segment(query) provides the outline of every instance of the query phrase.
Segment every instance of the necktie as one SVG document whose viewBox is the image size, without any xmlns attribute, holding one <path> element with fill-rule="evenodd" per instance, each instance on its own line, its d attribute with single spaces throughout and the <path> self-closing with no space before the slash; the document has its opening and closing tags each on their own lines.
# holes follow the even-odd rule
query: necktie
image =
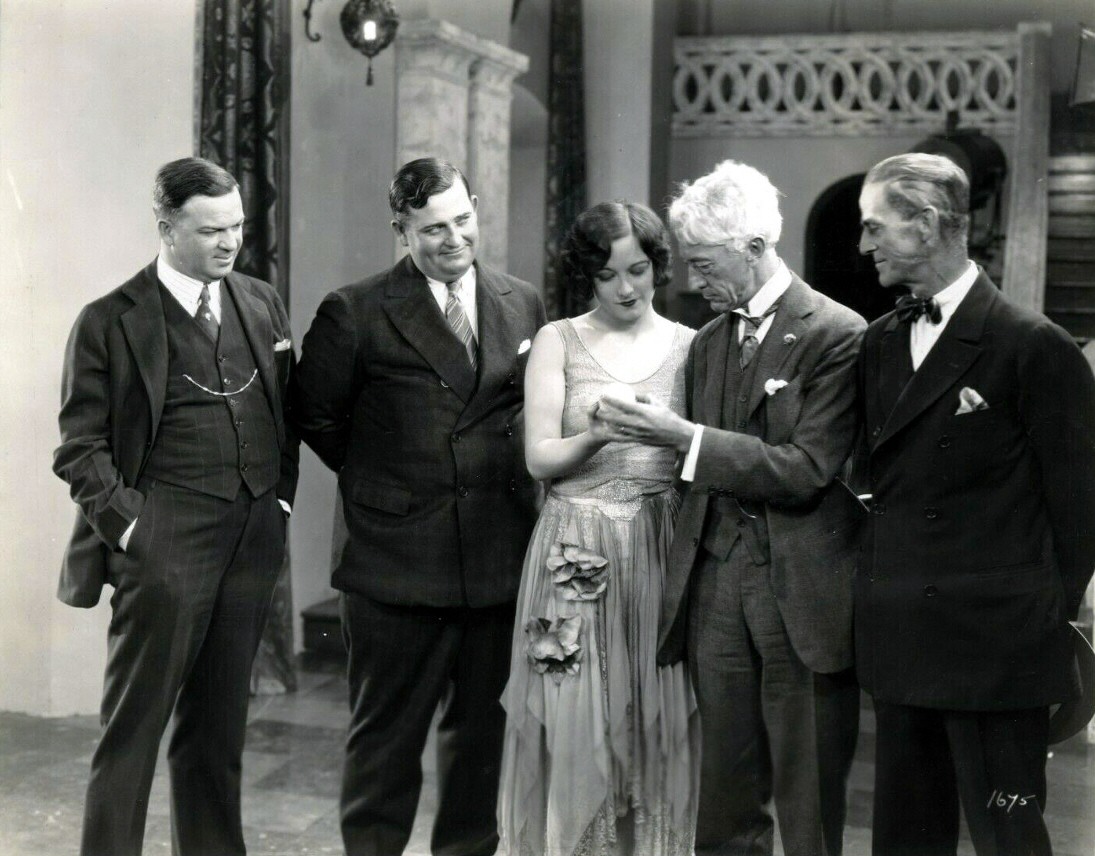
<svg viewBox="0 0 1095 856">
<path fill-rule="evenodd" d="M 743 371 L 753 358 L 760 344 L 756 334 L 766 318 L 775 313 L 778 307 L 778 301 L 770 306 L 766 311 L 759 316 L 750 316 L 742 309 L 734 310 L 734 313 L 740 316 L 743 327 L 744 335 L 741 341 L 739 352 L 739 366 Z"/>
<path fill-rule="evenodd" d="M 447 284 L 448 294 L 445 310 L 446 319 L 454 333 L 463 345 L 467 353 L 469 361 L 473 370 L 477 368 L 477 344 L 470 323 L 459 298 L 461 284 L 459 280 Z"/>
<path fill-rule="evenodd" d="M 208 284 L 202 286 L 202 290 L 199 299 L 198 307 L 195 319 L 204 332 L 211 338 L 213 342 L 217 342 L 219 335 L 219 324 L 212 312 L 210 301 L 210 292 Z"/>
<path fill-rule="evenodd" d="M 902 322 L 911 324 L 922 316 L 926 316 L 931 324 L 936 325 L 940 323 L 942 319 L 941 310 L 937 301 L 932 297 L 926 297 L 920 298 L 913 295 L 905 295 L 897 299 L 896 306 L 897 318 Z"/>
</svg>

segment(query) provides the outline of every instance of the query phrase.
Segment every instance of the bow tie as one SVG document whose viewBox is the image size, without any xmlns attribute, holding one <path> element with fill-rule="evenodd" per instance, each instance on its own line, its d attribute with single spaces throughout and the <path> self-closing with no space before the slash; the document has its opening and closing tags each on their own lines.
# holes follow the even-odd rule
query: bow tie
<svg viewBox="0 0 1095 856">
<path fill-rule="evenodd" d="M 926 316 L 930 323 L 934 325 L 941 323 L 942 319 L 941 309 L 937 301 L 932 297 L 917 297 L 913 295 L 906 295 L 899 298 L 896 303 L 896 312 L 898 319 L 902 322 L 911 324 L 922 316 Z"/>
</svg>

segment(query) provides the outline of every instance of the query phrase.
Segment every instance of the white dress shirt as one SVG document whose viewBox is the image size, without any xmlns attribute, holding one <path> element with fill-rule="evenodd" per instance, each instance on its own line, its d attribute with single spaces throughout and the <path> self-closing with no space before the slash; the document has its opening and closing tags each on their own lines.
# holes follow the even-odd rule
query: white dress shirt
<svg viewBox="0 0 1095 856">
<path fill-rule="evenodd" d="M 459 280 L 461 286 L 457 291 L 457 295 L 467 317 L 476 342 L 479 342 L 478 324 L 476 302 L 477 276 L 475 266 L 472 265 Z M 445 316 L 449 292 L 447 284 L 427 277 L 427 283 L 434 298 L 438 305 L 442 315 Z"/>
<path fill-rule="evenodd" d="M 791 285 L 792 279 L 790 271 L 781 260 L 777 270 L 751 298 L 744 309 L 733 310 L 734 313 L 747 315 L 753 317 L 759 317 L 769 310 Z M 689 482 L 693 481 L 702 439 L 703 426 L 697 423 L 689 450 L 682 467 L 681 480 Z M 773 323 L 777 311 L 767 316 L 754 334 L 759 346 L 763 341 Z M 744 324 L 738 323 L 737 328 L 739 346 L 744 338 Z"/>
<path fill-rule="evenodd" d="M 979 271 L 976 265 L 971 261 L 966 271 L 956 280 L 938 293 L 934 297 L 939 306 L 941 317 L 940 323 L 932 324 L 925 314 L 912 323 L 910 331 L 910 350 L 914 372 L 918 369 L 927 355 L 938 340 L 947 324 L 961 302 L 969 292 L 977 278 Z"/>
<path fill-rule="evenodd" d="M 172 295 L 192 317 L 196 317 L 202 288 L 207 284 L 210 292 L 210 307 L 212 312 L 219 325 L 221 318 L 221 280 L 208 283 L 192 278 L 174 269 L 161 255 L 157 260 L 157 276 Z"/>
</svg>

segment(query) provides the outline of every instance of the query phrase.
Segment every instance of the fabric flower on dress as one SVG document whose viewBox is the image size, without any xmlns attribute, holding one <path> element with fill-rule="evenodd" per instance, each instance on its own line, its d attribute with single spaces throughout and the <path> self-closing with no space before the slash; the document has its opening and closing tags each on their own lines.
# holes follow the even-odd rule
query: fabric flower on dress
<svg viewBox="0 0 1095 856">
<path fill-rule="evenodd" d="M 567 617 L 560 617 L 551 622 L 545 618 L 533 618 L 525 625 L 525 632 L 528 639 L 527 655 L 534 671 L 539 674 L 550 673 L 558 684 L 566 674 L 578 675 L 580 668 L 581 647 L 578 643 L 582 620 L 580 616 Z"/>
<path fill-rule="evenodd" d="M 608 559 L 576 545 L 557 542 L 551 546 L 546 563 L 558 592 L 565 601 L 592 601 L 597 599 L 606 591 L 608 580 Z"/>
</svg>

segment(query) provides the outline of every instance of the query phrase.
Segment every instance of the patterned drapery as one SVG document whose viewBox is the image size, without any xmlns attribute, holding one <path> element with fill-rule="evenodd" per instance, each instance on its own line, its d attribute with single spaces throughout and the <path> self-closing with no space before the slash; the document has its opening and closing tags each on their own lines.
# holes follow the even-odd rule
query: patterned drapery
<svg viewBox="0 0 1095 856">
<path fill-rule="evenodd" d="M 559 248 L 570 226 L 586 206 L 586 167 L 581 0 L 551 0 L 549 104 L 547 157 L 545 275 L 545 302 L 551 318 L 570 317 L 587 310 L 584 301 L 575 300 L 562 281 L 559 266 Z"/>
<path fill-rule="evenodd" d="M 290 0 L 203 0 L 198 4 L 196 149 L 199 155 L 218 163 L 234 175 L 239 183 L 246 220 L 243 245 L 235 269 L 272 283 L 288 303 L 288 104 L 290 65 Z M 296 679 L 293 667 L 292 602 L 288 553 L 274 593 L 270 616 L 252 674 L 252 691 L 276 692 L 296 689 Z"/>
</svg>

